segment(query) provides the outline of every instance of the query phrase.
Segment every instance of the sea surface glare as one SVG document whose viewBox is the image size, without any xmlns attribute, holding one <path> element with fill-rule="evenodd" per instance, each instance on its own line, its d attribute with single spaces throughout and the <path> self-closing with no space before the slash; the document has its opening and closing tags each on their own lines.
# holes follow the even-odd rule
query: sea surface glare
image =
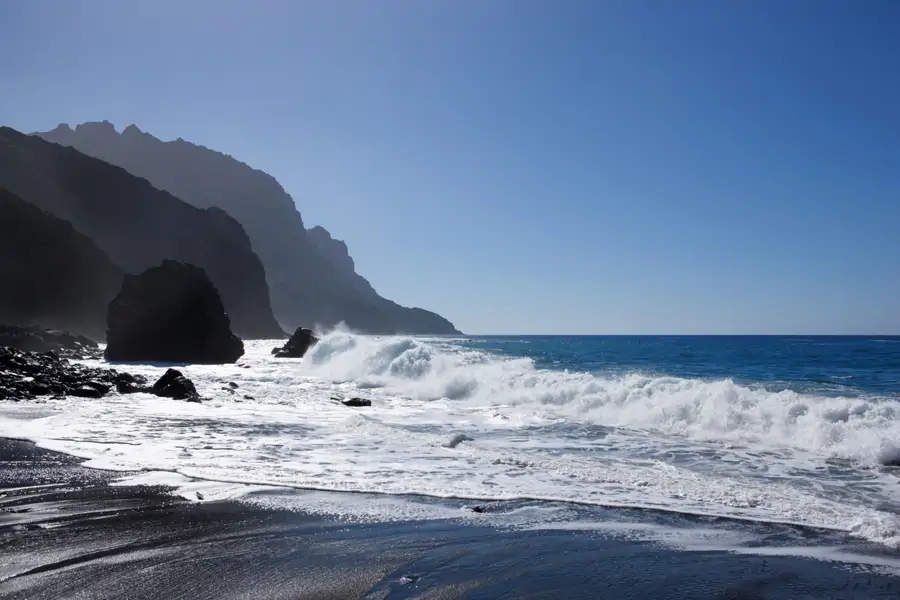
<svg viewBox="0 0 900 600">
<path fill-rule="evenodd" d="M 737 518 L 755 528 L 762 523 L 792 524 L 829 531 L 892 551 L 900 547 L 900 469 L 889 465 L 900 463 L 900 337 L 479 337 L 467 338 L 368 337 L 337 330 L 325 336 L 302 360 L 272 358 L 273 341 L 251 341 L 238 365 L 181 367 L 206 399 L 201 405 L 139 394 L 91 400 L 70 398 L 4 407 L 0 415 L 0 436 L 31 439 L 44 447 L 89 459 L 88 466 L 144 473 L 128 482 L 173 483 L 191 498 L 202 488 L 205 499 L 237 497 L 247 502 L 292 504 L 302 510 L 342 512 L 363 519 L 483 518 L 442 499 L 463 499 L 462 506 L 507 501 L 506 526 L 622 529 L 709 546 L 742 546 L 750 532 L 731 529 L 712 539 L 689 526 L 676 535 L 658 524 L 635 524 L 635 512 L 682 516 Z M 590 506 L 654 509 L 622 512 L 622 524 L 596 521 Z M 155 379 L 167 365 L 112 365 Z M 373 400 L 370 408 L 347 408 L 334 398 L 361 397 Z M 376 494 L 370 496 L 289 492 L 290 488 Z"/>
</svg>

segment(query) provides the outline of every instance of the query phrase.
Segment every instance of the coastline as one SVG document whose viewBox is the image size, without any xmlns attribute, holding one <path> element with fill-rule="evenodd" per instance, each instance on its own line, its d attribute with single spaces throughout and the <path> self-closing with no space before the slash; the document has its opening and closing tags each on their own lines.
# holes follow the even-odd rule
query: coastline
<svg viewBox="0 0 900 600">
<path fill-rule="evenodd" d="M 697 547 L 688 551 L 661 543 L 601 533 L 589 527 L 531 528 L 498 527 L 489 521 L 362 519 L 279 508 L 278 503 L 185 500 L 163 486 L 110 485 L 130 474 L 85 468 L 80 459 L 40 448 L 28 442 L 0 438 L 0 594 L 5 598 L 252 598 L 639 598 L 664 596 L 668 598 L 862 598 L 895 597 L 900 591 L 900 574 L 885 567 L 897 553 L 872 554 L 867 565 L 833 561 L 835 557 L 790 556 L 792 545 L 731 551 Z M 801 537 L 816 538 L 815 532 L 800 532 Z"/>
</svg>

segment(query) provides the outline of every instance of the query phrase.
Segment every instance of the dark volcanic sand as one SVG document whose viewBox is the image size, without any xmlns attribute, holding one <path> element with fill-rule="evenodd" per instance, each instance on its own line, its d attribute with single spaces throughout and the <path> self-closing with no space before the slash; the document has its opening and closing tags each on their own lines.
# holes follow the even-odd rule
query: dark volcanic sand
<svg viewBox="0 0 900 600">
<path fill-rule="evenodd" d="M 77 459 L 42 450 L 22 441 L 0 440 L 0 598 L 36 600 L 54 598 L 188 599 L 467 598 L 668 598 L 705 598 L 736 600 L 816 598 L 900 598 L 900 579 L 875 569 L 794 557 L 768 557 L 712 551 L 680 552 L 647 542 L 630 542 L 578 531 L 504 531 L 452 521 L 393 523 L 354 523 L 288 511 L 261 509 L 237 502 L 189 502 L 157 488 L 109 487 L 108 482 L 123 475 L 82 468 Z"/>
</svg>

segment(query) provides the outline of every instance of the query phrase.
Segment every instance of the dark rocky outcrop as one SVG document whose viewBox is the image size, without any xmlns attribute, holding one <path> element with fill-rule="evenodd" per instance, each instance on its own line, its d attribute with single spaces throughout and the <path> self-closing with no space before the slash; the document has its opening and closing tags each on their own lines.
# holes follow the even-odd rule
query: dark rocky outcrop
<svg viewBox="0 0 900 600">
<path fill-rule="evenodd" d="M 117 384 L 117 391 L 122 394 L 143 393 L 149 393 L 157 396 L 200 403 L 201 399 L 192 381 L 185 376 L 181 371 L 169 368 L 152 386 L 139 385 L 134 382 L 124 382 Z"/>
<path fill-rule="evenodd" d="M 121 381 L 115 383 L 116 391 L 121 394 L 128 394 L 142 392 L 149 392 L 149 387 L 145 386 L 140 383 L 132 381 Z"/>
<path fill-rule="evenodd" d="M 354 263 L 344 242 L 335 239 L 322 227 L 306 228 L 293 200 L 273 177 L 224 154 L 181 140 L 164 142 L 132 125 L 119 134 L 110 123 L 79 124 L 74 130 L 64 124 L 39 136 L 56 143 L 71 146 L 82 152 L 120 166 L 198 208 L 218 207 L 225 210 L 242 224 L 265 267 L 275 313 L 287 331 L 305 323 L 327 328 L 344 321 L 351 329 L 369 333 L 458 334 L 452 323 L 435 313 L 416 308 L 406 308 L 380 296 L 365 278 L 356 273 Z"/>
<path fill-rule="evenodd" d="M 68 395 L 79 397 L 92 398 L 100 398 L 105 394 L 93 386 L 83 385 L 69 390 Z"/>
<path fill-rule="evenodd" d="M 72 331 L 102 340 L 105 332 L 106 306 L 120 286 L 123 272 L 90 239 L 77 231 L 71 224 L 21 199 L 4 188 L 0 188 L 0 305 L 0 321 L 20 325 L 32 325 Z M 41 351 L 53 349 L 53 343 L 48 344 L 20 348 Z M 33 331 L 28 337 L 37 343 L 37 337 Z M 0 345 L 18 346 L 0 340 Z"/>
<path fill-rule="evenodd" d="M 349 399 L 341 400 L 341 402 L 344 406 L 351 407 L 371 407 L 371 400 L 354 397 Z"/>
<path fill-rule="evenodd" d="M 109 305 L 106 358 L 112 361 L 173 362 L 209 364 L 233 363 L 243 355 L 243 342 L 231 333 L 229 318 L 225 312 L 217 291 L 203 270 L 196 266 L 166 259 L 162 264 L 137 275 L 126 275 L 121 290 Z"/>
<path fill-rule="evenodd" d="M 14 400 L 29 399 L 39 396 L 54 395 L 58 396 L 67 395 L 89 398 L 100 398 L 114 387 L 129 385 L 137 387 L 147 383 L 143 377 L 119 372 L 114 369 L 90 368 L 78 363 L 71 363 L 54 352 L 31 352 L 0 346 L 0 400 Z"/>
<path fill-rule="evenodd" d="M 193 383 L 179 371 L 175 369 L 168 369 L 164 375 L 152 386 L 150 392 L 158 396 L 191 401 L 200 402 L 199 395 Z"/>
<path fill-rule="evenodd" d="M 299 327 L 284 346 L 273 348 L 272 353 L 278 358 L 300 358 L 304 356 L 308 349 L 319 341 L 318 339 L 310 329 Z"/>
<path fill-rule="evenodd" d="M 49 330 L 37 327 L 24 327 L 4 325 L 0 325 L 0 346 L 8 347 L 31 352 L 54 352 L 58 355 L 69 358 L 91 358 L 98 357 L 100 352 L 97 343 L 86 337 L 69 333 L 65 331 Z"/>
<path fill-rule="evenodd" d="M 125 272 L 135 273 L 156 265 L 165 259 L 174 259 L 202 266 L 216 286 L 237 333 L 246 338 L 275 338 L 284 336 L 272 313 L 265 271 L 242 226 L 220 208 L 201 209 L 154 187 L 147 181 L 111 164 L 65 147 L 0 126 L 0 185 L 25 201 L 66 221 L 108 255 L 110 261 Z M 37 279 L 41 273 L 31 273 Z"/>
<path fill-rule="evenodd" d="M 7 347 L 0 347 L 0 401 L 9 400 L 16 401 L 45 396 L 69 396 L 94 399 L 103 397 L 115 388 L 118 393 L 131 393 L 142 392 L 192 402 L 200 402 L 200 397 L 193 383 L 179 371 L 170 368 L 153 386 L 148 386 L 145 377 L 109 369 L 91 368 L 79 363 L 74 363 L 52 351 L 44 352 L 25 351 Z"/>
</svg>

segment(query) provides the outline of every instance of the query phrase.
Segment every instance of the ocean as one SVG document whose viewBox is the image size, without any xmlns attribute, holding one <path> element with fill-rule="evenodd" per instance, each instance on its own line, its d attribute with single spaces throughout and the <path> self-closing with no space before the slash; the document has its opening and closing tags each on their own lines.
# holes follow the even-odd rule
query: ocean
<svg viewBox="0 0 900 600">
<path fill-rule="evenodd" d="M 874 566 L 900 573 L 900 467 L 900 403 L 900 337 L 720 336 L 630 336 L 376 337 L 334 330 L 301 359 L 274 359 L 269 353 L 278 341 L 245 341 L 246 353 L 234 366 L 179 365 L 206 399 L 201 405 L 139 394 L 91 400 L 73 398 L 4 405 L 0 411 L 0 436 L 30 440 L 45 448 L 85 459 L 85 466 L 128 473 L 116 485 L 168 485 L 192 501 L 228 500 L 258 507 L 334 516 L 354 522 L 457 522 L 509 531 L 580 531 L 620 539 L 649 541 L 676 550 L 795 555 Z M 169 365 L 125 364 L 112 366 L 155 378 Z M 348 408 L 337 400 L 354 396 L 372 400 L 372 407 Z"/>
</svg>

